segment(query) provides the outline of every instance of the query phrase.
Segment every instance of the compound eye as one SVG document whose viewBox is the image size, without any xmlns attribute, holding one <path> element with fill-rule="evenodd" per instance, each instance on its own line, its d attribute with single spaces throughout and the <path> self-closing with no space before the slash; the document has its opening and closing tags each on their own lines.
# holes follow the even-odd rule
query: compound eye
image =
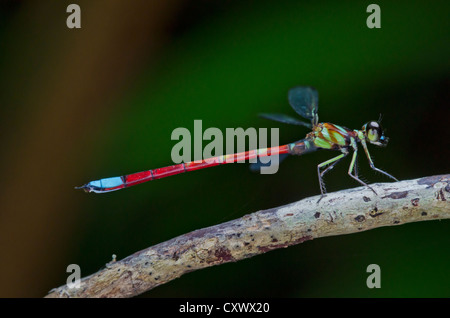
<svg viewBox="0 0 450 318">
<path fill-rule="evenodd" d="M 380 137 L 379 133 L 379 129 L 375 128 L 370 128 L 369 127 L 367 136 L 369 140 L 369 141 L 374 142 L 378 141 Z"/>
<path fill-rule="evenodd" d="M 368 138 L 370 142 L 375 142 L 379 141 L 382 136 L 380 124 L 377 122 L 373 121 L 368 123 L 366 128 L 367 134 L 367 138 Z"/>
</svg>

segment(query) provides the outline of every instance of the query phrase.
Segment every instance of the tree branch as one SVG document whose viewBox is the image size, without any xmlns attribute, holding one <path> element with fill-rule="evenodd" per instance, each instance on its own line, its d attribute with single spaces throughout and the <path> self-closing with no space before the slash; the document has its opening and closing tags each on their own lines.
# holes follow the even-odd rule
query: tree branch
<svg viewBox="0 0 450 318">
<path fill-rule="evenodd" d="M 231 221 L 191 232 L 140 251 L 121 260 L 108 263 L 105 268 L 90 276 L 82 278 L 80 288 L 68 288 L 67 284 L 53 290 L 45 297 L 132 297 L 177 278 L 184 274 L 200 269 L 229 262 L 234 262 L 273 250 L 321 237 L 354 233 L 384 226 L 398 225 L 412 222 L 450 218 L 450 174 L 392 183 L 371 184 L 378 196 L 365 186 L 327 194 L 318 204 L 319 196 L 307 198 L 284 206 L 256 212 Z"/>
</svg>

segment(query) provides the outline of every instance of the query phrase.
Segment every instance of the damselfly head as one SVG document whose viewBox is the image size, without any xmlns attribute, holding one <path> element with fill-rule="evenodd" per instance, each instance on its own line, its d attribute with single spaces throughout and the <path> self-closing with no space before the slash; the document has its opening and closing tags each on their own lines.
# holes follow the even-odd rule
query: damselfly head
<svg viewBox="0 0 450 318">
<path fill-rule="evenodd" d="M 379 122 L 375 121 L 370 121 L 363 126 L 362 129 L 366 137 L 366 140 L 370 143 L 379 146 L 386 146 L 388 142 L 389 138 L 385 136 L 382 128 Z"/>
</svg>

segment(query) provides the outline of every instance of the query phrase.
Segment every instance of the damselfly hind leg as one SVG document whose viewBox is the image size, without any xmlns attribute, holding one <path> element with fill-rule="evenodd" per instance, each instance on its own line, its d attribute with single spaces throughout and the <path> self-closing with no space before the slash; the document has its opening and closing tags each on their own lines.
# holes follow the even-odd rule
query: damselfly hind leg
<svg viewBox="0 0 450 318">
<path fill-rule="evenodd" d="M 319 182 L 320 187 L 321 191 L 321 196 L 317 202 L 318 204 L 326 194 L 326 189 L 323 181 L 323 177 L 325 173 L 329 171 L 339 162 L 346 156 L 349 155 L 347 151 L 344 152 L 338 156 L 337 156 L 318 165 L 317 167 Z M 320 172 L 321 168 L 328 166 L 325 170 L 321 171 Z"/>
</svg>

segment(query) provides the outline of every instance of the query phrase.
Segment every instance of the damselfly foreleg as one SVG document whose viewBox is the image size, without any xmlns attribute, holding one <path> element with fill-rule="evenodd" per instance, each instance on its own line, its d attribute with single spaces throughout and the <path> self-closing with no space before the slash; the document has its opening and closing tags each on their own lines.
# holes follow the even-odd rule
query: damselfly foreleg
<svg viewBox="0 0 450 318">
<path fill-rule="evenodd" d="M 373 161 L 370 155 L 365 141 L 363 139 L 361 143 L 363 147 L 369 162 L 371 168 L 374 170 L 379 172 L 396 181 L 400 181 L 388 173 L 374 166 L 374 165 Z"/>
</svg>

